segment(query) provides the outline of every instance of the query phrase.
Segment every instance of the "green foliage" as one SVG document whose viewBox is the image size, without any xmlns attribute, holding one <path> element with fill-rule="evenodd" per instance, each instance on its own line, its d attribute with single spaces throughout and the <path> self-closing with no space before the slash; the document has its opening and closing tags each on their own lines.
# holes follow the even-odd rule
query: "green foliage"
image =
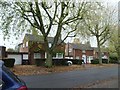
<svg viewBox="0 0 120 90">
<path fill-rule="evenodd" d="M 99 64 L 99 59 L 93 59 L 95 60 L 91 60 L 91 64 Z"/>
<path fill-rule="evenodd" d="M 7 51 L 10 52 L 14 52 L 16 51 L 12 48 L 8 48 Z"/>
<path fill-rule="evenodd" d="M 117 53 L 114 53 L 110 54 L 109 60 L 110 58 L 109 63 L 118 63 L 118 57 Z"/>
</svg>

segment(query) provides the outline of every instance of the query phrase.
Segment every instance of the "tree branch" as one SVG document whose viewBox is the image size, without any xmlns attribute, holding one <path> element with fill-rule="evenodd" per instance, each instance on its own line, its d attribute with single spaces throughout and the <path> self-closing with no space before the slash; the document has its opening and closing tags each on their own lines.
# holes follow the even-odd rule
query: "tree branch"
<svg viewBox="0 0 120 90">
<path fill-rule="evenodd" d="M 38 2 L 35 2 L 36 8 L 36 14 L 40 24 L 40 30 L 45 38 L 46 37 L 47 37 L 45 33 L 44 25 L 43 22 L 41 12 L 39 7 Z"/>
</svg>

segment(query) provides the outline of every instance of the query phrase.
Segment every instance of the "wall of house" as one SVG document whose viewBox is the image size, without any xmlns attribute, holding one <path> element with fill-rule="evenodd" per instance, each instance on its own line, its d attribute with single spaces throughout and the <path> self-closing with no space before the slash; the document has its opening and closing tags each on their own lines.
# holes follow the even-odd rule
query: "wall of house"
<svg viewBox="0 0 120 90">
<path fill-rule="evenodd" d="M 65 56 L 68 57 L 73 57 L 73 52 L 74 54 L 73 49 L 73 48 L 71 44 L 67 43 L 65 46 Z M 68 49 L 69 49 L 69 50 L 68 51 Z"/>
<path fill-rule="evenodd" d="M 82 59 L 82 51 L 78 49 L 74 49 L 74 51 L 73 58 L 76 59 Z"/>
<path fill-rule="evenodd" d="M 86 56 L 93 56 L 93 50 L 86 50 Z"/>
<path fill-rule="evenodd" d="M 28 46 L 26 46 L 26 42 L 24 42 L 24 43 L 20 45 L 19 52 L 28 52 Z"/>
</svg>

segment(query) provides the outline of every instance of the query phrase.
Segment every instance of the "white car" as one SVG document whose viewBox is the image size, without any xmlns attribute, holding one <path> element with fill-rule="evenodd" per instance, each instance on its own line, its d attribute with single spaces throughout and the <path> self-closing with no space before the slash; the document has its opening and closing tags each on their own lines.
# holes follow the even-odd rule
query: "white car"
<svg viewBox="0 0 120 90">
<path fill-rule="evenodd" d="M 73 64 L 72 61 L 68 61 L 65 63 L 69 66 Z"/>
</svg>

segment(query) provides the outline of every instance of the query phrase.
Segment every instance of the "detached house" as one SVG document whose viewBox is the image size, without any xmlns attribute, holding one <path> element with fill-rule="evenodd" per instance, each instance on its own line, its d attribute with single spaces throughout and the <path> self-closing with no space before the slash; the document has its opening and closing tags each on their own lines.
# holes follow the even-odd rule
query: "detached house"
<svg viewBox="0 0 120 90">
<path fill-rule="evenodd" d="M 91 63 L 91 60 L 94 59 L 98 58 L 98 49 L 94 47 L 91 47 L 90 43 L 88 41 L 86 44 L 76 43 L 67 43 L 65 47 L 65 58 L 74 59 L 83 59 L 85 63 Z M 110 54 L 106 51 L 102 51 L 102 59 L 108 59 L 109 55 Z"/>
<path fill-rule="evenodd" d="M 66 58 L 77 59 L 83 59 L 85 63 L 91 63 L 91 61 L 94 57 L 95 51 L 94 53 L 94 48 L 90 46 L 90 43 L 83 44 L 79 43 L 67 43 L 66 45 L 65 52 L 65 56 Z"/>
<path fill-rule="evenodd" d="M 29 62 L 29 64 L 34 64 L 35 62 L 34 58 L 35 59 L 45 59 L 47 54 L 46 54 L 44 45 L 44 41 L 43 36 L 38 35 L 26 34 L 24 38 L 22 43 L 20 44 L 19 45 L 20 48 L 19 49 L 20 52 L 27 52 L 28 54 L 29 55 L 25 57 L 28 58 Z M 53 58 L 64 58 L 65 45 L 66 44 L 62 43 L 56 47 L 54 51 Z M 50 48 L 52 44 L 54 39 L 53 37 L 48 37 L 49 46 Z M 58 42 L 58 45 L 61 41 L 61 38 Z"/>
</svg>

